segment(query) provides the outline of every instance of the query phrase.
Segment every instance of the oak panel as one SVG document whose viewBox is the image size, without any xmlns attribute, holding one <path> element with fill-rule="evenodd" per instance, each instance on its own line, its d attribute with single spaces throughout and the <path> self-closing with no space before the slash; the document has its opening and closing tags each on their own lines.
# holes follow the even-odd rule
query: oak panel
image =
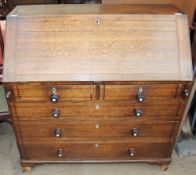
<svg viewBox="0 0 196 175">
<path fill-rule="evenodd" d="M 55 10 L 47 11 L 45 6 L 39 7 L 40 14 L 28 14 L 28 7 L 23 9 L 23 7 L 16 8 L 8 17 L 7 21 L 8 29 L 6 33 L 6 40 L 10 40 L 9 46 L 5 45 L 4 82 L 31 82 L 42 81 L 44 82 L 51 81 L 146 81 L 161 80 L 166 81 L 176 81 L 181 80 L 188 81 L 192 80 L 191 61 L 191 56 L 189 47 L 189 43 L 187 18 L 185 15 L 167 14 L 163 15 L 145 14 L 133 14 L 125 8 L 123 13 L 123 6 L 108 5 L 112 10 L 114 6 L 113 13 L 108 14 L 107 10 L 104 10 L 104 5 L 96 5 L 88 6 L 84 5 L 73 7 L 79 10 L 83 9 L 83 14 L 70 14 L 69 9 L 71 6 L 66 6 L 67 11 L 60 6 L 54 6 Z M 7 70 L 13 70 L 12 72 Z M 12 37 L 8 36 L 15 35 Z"/>
</svg>

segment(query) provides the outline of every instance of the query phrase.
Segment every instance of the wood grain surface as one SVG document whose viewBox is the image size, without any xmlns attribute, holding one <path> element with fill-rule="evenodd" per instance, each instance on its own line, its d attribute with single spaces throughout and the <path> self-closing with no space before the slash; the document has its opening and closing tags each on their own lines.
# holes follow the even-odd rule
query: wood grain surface
<svg viewBox="0 0 196 175">
<path fill-rule="evenodd" d="M 113 161 L 116 160 L 120 161 L 121 160 L 131 160 L 144 159 L 146 160 L 154 158 L 154 159 L 159 158 L 169 158 L 170 155 L 168 151 L 170 144 L 169 142 L 161 143 L 156 143 L 128 142 L 120 143 L 116 141 L 114 142 L 105 143 L 97 141 L 98 142 L 82 143 L 66 143 L 61 142 L 48 144 L 43 142 L 35 142 L 31 143 L 27 142 L 23 143 L 26 154 L 25 159 L 28 160 L 36 160 L 40 161 L 41 160 L 60 161 L 65 160 L 69 161 L 74 160 L 102 160 L 102 161 L 107 160 Z M 136 148 L 136 152 L 134 157 L 129 157 L 129 148 Z M 64 156 L 60 158 L 56 156 L 58 149 L 63 149 L 64 153 Z M 98 148 L 97 146 L 98 143 Z"/>
<path fill-rule="evenodd" d="M 163 5 L 170 4 L 174 5 L 180 9 L 183 12 L 189 16 L 189 22 L 191 27 L 192 25 L 193 19 L 195 11 L 196 5 L 196 1 L 194 0 L 99 0 L 102 1 L 102 4 L 138 4 L 145 4 Z"/>
<path fill-rule="evenodd" d="M 87 4 L 83 5 L 79 4 L 69 5 L 71 4 L 57 5 L 53 5 L 33 5 L 25 6 L 25 8 L 22 6 L 18 6 L 9 14 L 11 15 L 24 16 L 36 16 L 57 15 L 63 15 L 68 14 L 66 15 L 71 15 L 80 14 L 78 15 L 85 14 L 139 14 L 143 13 L 148 14 L 174 14 L 181 11 L 175 6 L 166 4 L 166 5 L 155 4 L 157 5 L 130 5 L 128 4 L 124 5 L 120 4 L 116 5 L 106 5 L 108 4 L 101 5 L 95 4 L 97 5 L 91 4 Z M 35 9 L 36 7 L 36 11 L 35 13 Z"/>
<path fill-rule="evenodd" d="M 145 141 L 142 139 L 156 141 L 156 139 L 168 141 L 172 141 L 175 135 L 176 134 L 172 132 L 175 130 L 175 127 L 179 127 L 179 122 L 172 122 L 174 121 L 166 122 L 159 122 L 159 120 L 155 121 L 147 121 L 143 123 L 139 121 L 131 121 L 125 119 L 121 121 L 117 120 L 109 121 L 105 120 L 105 121 L 97 119 L 96 121 L 84 121 L 80 120 L 67 122 L 59 121 L 48 122 L 30 121 L 32 122 L 27 121 L 23 121 L 19 122 L 20 130 L 22 134 L 22 138 L 19 138 L 25 141 L 31 141 L 37 139 L 52 141 L 64 140 L 69 139 L 69 140 L 74 139 L 90 139 L 94 138 L 99 139 L 113 139 L 130 140 L 128 141 L 135 140 L 140 140 Z M 62 135 L 57 139 L 54 134 L 56 129 L 59 129 Z M 132 131 L 134 128 L 138 130 L 138 136 L 134 138 Z"/>
<path fill-rule="evenodd" d="M 4 82 L 9 82 L 62 81 L 141 81 L 153 81 L 164 80 L 172 81 L 182 80 L 187 81 L 192 80 L 192 69 L 188 31 L 188 21 L 185 15 L 172 14 L 168 15 L 140 14 L 132 14 L 126 10 L 129 6 L 125 5 L 119 7 L 115 5 L 109 5 L 112 10 L 115 6 L 113 13 L 109 14 L 105 10 L 101 10 L 104 5 L 93 5 L 90 12 L 86 5 L 82 8 L 79 6 L 74 7 L 73 6 L 63 7 L 68 10 L 61 11 L 62 6 L 55 6 L 59 13 L 48 10 L 48 15 L 43 16 L 45 6 L 40 7 L 40 14 L 30 14 L 25 17 L 23 13 L 28 12 L 28 8 L 19 7 L 19 9 L 25 12 L 13 12 L 8 16 L 6 37 L 9 42 L 6 42 L 4 72 Z M 83 14 L 70 14 L 68 8 L 83 9 Z"/>
<path fill-rule="evenodd" d="M 83 120 L 90 120 L 119 119 L 123 120 L 127 118 L 132 121 L 137 120 L 139 121 L 144 120 L 180 120 L 181 112 L 177 112 L 180 106 L 180 102 L 172 100 L 163 101 L 158 101 L 154 100 L 144 104 L 139 104 L 136 102 L 90 102 L 78 103 L 66 102 L 57 104 L 45 103 L 44 104 L 39 102 L 34 103 L 32 102 L 24 103 L 26 102 L 21 102 L 11 103 L 10 105 L 12 109 L 12 114 L 15 121 L 18 117 L 21 120 L 48 120 L 52 121 L 59 120 L 65 122 L 68 120 L 78 119 Z M 58 119 L 53 117 L 52 112 L 55 109 L 61 112 Z M 142 117 L 135 117 L 134 110 L 138 109 L 142 110 Z M 99 105 L 99 110 L 96 109 L 97 105 Z"/>
<path fill-rule="evenodd" d="M 14 93 L 15 100 L 20 101 L 41 101 L 50 102 L 50 96 L 53 92 L 52 89 L 54 88 L 56 89 L 56 93 L 59 97 L 59 102 L 64 101 L 82 101 L 103 100 L 107 101 L 116 100 L 136 101 L 136 95 L 141 88 L 146 100 L 151 100 L 155 98 L 158 99 L 170 99 L 182 97 L 182 93 L 184 89 L 184 85 L 186 84 L 182 83 L 176 84 L 176 82 L 171 82 L 168 84 L 160 81 L 155 84 L 151 83 L 143 82 L 122 83 L 120 84 L 116 82 L 99 82 L 98 84 L 95 82 L 88 82 L 83 84 L 65 83 L 60 83 L 56 82 L 50 83 L 16 83 L 12 85 Z M 99 90 L 96 89 L 99 87 Z"/>
<path fill-rule="evenodd" d="M 171 155 L 179 128 L 182 122 L 182 117 L 192 85 L 192 70 L 187 17 L 172 6 L 164 6 L 158 15 L 161 6 L 103 5 L 82 6 L 61 5 L 59 6 L 36 6 L 18 7 L 8 16 L 7 25 L 4 74 L 5 90 L 12 113 L 13 124 L 16 135 L 16 139 L 21 153 L 21 163 L 24 169 L 40 163 L 109 162 L 146 162 L 162 164 L 165 170 L 171 160 Z M 55 95 L 58 100 L 55 104 L 50 98 Z M 141 117 L 136 117 L 135 110 L 142 112 Z M 54 116 L 54 110 L 58 112 L 59 116 Z M 34 7 L 37 7 L 37 12 L 33 11 Z M 138 101 L 138 97 L 142 97 L 142 101 Z M 135 132 L 137 137 L 132 136 Z"/>
</svg>

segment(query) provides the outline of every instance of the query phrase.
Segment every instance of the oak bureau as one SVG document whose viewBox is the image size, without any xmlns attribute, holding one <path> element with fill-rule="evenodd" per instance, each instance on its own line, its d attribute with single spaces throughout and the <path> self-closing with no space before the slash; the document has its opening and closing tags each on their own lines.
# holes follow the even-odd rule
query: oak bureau
<svg viewBox="0 0 196 175">
<path fill-rule="evenodd" d="M 183 113 L 192 85 L 192 68 L 189 38 L 189 32 L 187 16 L 179 12 L 174 6 L 142 5 L 43 5 L 39 6 L 18 6 L 8 15 L 7 20 L 6 42 L 5 46 L 4 83 L 12 115 L 13 124 L 21 157 L 21 164 L 24 171 L 29 170 L 33 165 L 47 163 L 128 162 L 145 162 L 162 165 L 162 169 L 166 170 L 171 160 L 172 151 L 183 120 Z"/>
</svg>

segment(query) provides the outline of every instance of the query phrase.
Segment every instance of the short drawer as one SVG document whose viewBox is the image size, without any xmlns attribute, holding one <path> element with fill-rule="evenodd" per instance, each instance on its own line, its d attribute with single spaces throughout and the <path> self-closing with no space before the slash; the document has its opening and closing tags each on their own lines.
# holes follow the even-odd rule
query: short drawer
<svg viewBox="0 0 196 175">
<path fill-rule="evenodd" d="M 144 99 L 144 103 L 146 99 L 147 100 L 154 98 L 157 99 L 171 99 L 176 97 L 181 94 L 178 94 L 178 84 L 143 84 L 123 85 L 114 85 L 106 84 L 104 87 L 103 96 L 104 100 L 137 100 L 137 95 L 139 94 L 143 95 Z"/>
<path fill-rule="evenodd" d="M 134 139 L 150 139 L 154 139 L 171 140 L 176 134 L 176 130 L 179 126 L 179 122 L 139 122 L 132 122 L 128 120 L 118 121 L 90 121 L 92 122 L 86 121 L 82 121 L 78 120 L 73 122 L 60 122 L 62 121 L 52 122 L 27 121 L 19 122 L 20 131 L 22 134 L 23 139 L 27 140 L 36 139 L 51 139 L 56 140 L 75 138 L 108 138 L 106 139 L 112 138 L 117 139 L 115 138 Z"/>
<path fill-rule="evenodd" d="M 95 86 L 91 84 L 77 85 L 72 85 L 60 83 L 21 83 L 13 85 L 14 92 L 16 100 L 29 101 L 45 101 L 52 102 L 52 98 L 55 94 L 58 97 L 57 101 L 89 101 L 93 99 L 94 97 Z"/>
<path fill-rule="evenodd" d="M 54 142 L 47 143 L 45 142 L 24 142 L 23 147 L 25 151 L 25 160 L 35 160 L 40 161 L 38 160 L 57 161 L 93 161 L 91 160 L 97 161 L 102 160 L 111 161 L 115 160 L 122 161 L 140 160 L 153 159 L 151 158 L 158 159 L 169 158 L 170 156 L 171 143 L 169 142 L 160 143 L 154 142 L 156 143 L 136 142 L 112 142 L 108 141 L 104 143 L 99 141 L 97 142 L 78 143 Z"/>
<path fill-rule="evenodd" d="M 169 100 L 165 101 L 153 101 L 146 104 L 145 105 L 140 103 L 134 102 L 84 102 L 86 103 L 81 102 L 76 103 L 68 102 L 55 104 L 49 103 L 28 103 L 22 102 L 10 103 L 11 108 L 13 117 L 22 120 L 40 120 L 56 118 L 62 119 L 71 117 L 80 118 L 91 117 L 89 118 L 96 117 L 114 118 L 125 117 L 130 117 L 131 119 L 135 119 L 139 120 L 143 119 L 161 120 L 177 120 L 181 117 L 181 113 L 178 109 L 180 104 L 180 102 L 176 100 Z"/>
</svg>

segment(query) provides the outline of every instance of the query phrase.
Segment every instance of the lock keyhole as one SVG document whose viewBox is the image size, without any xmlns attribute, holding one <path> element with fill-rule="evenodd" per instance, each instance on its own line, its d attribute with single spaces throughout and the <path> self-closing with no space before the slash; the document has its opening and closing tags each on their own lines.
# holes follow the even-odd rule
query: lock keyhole
<svg viewBox="0 0 196 175">
<path fill-rule="evenodd" d="M 100 23 L 100 19 L 98 18 L 96 18 L 95 22 L 98 26 Z"/>
</svg>

